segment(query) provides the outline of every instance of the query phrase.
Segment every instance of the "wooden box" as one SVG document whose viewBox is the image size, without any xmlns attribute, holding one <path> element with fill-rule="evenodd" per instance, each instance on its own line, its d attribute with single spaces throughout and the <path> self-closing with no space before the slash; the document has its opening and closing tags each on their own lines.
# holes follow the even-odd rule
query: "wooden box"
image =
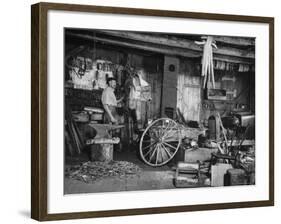
<svg viewBox="0 0 281 224">
<path fill-rule="evenodd" d="M 242 185 L 246 185 L 247 183 L 247 177 L 244 170 L 242 169 L 230 169 L 227 171 L 226 178 L 226 185 L 229 186 Z"/>
</svg>

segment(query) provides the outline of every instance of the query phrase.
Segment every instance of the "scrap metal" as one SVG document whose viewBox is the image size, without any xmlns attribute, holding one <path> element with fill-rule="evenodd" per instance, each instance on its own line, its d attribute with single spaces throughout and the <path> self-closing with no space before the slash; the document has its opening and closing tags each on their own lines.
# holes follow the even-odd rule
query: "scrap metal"
<svg viewBox="0 0 281 224">
<path fill-rule="evenodd" d="M 66 168 L 66 177 L 73 179 L 82 181 L 88 183 L 90 183 L 99 180 L 103 178 L 116 177 L 120 177 L 120 178 L 124 177 L 128 175 L 137 175 L 141 172 L 141 168 L 133 163 L 125 161 L 117 161 L 103 162 L 95 161 L 97 162 L 92 162 L 88 161 L 79 165 L 76 165 Z"/>
</svg>

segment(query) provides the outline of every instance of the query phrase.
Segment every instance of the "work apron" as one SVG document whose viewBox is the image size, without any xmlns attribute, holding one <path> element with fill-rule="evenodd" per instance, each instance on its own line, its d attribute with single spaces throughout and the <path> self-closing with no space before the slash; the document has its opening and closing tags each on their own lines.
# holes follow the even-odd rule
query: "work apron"
<svg viewBox="0 0 281 224">
<path fill-rule="evenodd" d="M 113 117 L 118 121 L 118 115 L 116 111 L 116 107 L 114 106 L 108 105 L 109 110 L 110 110 Z M 112 123 L 110 117 L 107 112 L 105 112 L 104 119 L 104 123 L 106 124 L 110 124 Z"/>
<path fill-rule="evenodd" d="M 113 137 L 119 137 L 120 139 L 120 143 L 116 145 L 114 145 L 114 147 L 117 151 L 121 151 L 124 137 L 124 131 L 122 129 L 118 129 L 111 132 L 111 133 Z M 110 106 L 108 105 L 109 110 L 110 110 L 112 115 L 117 121 L 120 125 L 121 119 L 120 121 L 120 117 L 116 111 L 116 107 L 114 106 Z M 107 124 L 112 124 L 110 117 L 107 113 L 108 112 L 105 112 L 104 119 L 104 123 Z"/>
</svg>

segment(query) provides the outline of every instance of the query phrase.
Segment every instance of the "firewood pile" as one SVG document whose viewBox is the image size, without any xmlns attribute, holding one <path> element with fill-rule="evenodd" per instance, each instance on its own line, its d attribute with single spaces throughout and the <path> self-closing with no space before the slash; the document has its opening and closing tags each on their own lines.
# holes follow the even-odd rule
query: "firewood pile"
<svg viewBox="0 0 281 224">
<path fill-rule="evenodd" d="M 106 163 L 108 162 L 92 162 L 88 161 L 80 165 L 76 165 L 66 168 L 66 172 L 65 173 L 66 177 L 77 180 L 83 181 L 87 183 L 91 183 L 95 181 L 99 180 L 103 178 L 116 177 L 121 177 L 119 178 L 125 177 L 128 175 L 136 175 L 140 173 L 141 169 L 141 168 L 133 163 L 125 161 L 113 161 Z"/>
</svg>

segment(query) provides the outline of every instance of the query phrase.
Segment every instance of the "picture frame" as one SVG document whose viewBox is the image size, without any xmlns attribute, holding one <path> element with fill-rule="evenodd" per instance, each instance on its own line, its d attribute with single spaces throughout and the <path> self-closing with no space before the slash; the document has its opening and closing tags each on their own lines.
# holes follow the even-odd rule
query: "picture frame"
<svg viewBox="0 0 281 224">
<path fill-rule="evenodd" d="M 68 219 L 74 219 L 104 217 L 149 214 L 166 213 L 196 211 L 267 206 L 274 206 L 274 18 L 269 17 L 230 15 L 197 12 L 169 11 L 150 9 L 124 8 L 86 5 L 61 4 L 53 3 L 39 3 L 31 6 L 31 37 L 32 41 L 31 48 L 31 128 L 31 161 L 31 218 L 41 221 Z M 173 20 L 177 19 L 182 20 L 187 19 L 192 20 L 233 23 L 237 23 L 241 24 L 246 23 L 252 24 L 265 25 L 268 31 L 267 42 L 262 44 L 268 45 L 268 63 L 265 65 L 268 72 L 268 86 L 264 87 L 266 91 L 268 103 L 266 106 L 268 113 L 268 118 L 265 123 L 268 142 L 266 151 L 268 160 L 264 162 L 268 170 L 268 180 L 264 183 L 267 198 L 262 200 L 259 199 L 223 202 L 201 203 L 173 205 L 157 206 L 148 203 L 144 206 L 138 207 L 118 208 L 111 208 L 99 210 L 86 209 L 79 211 L 49 212 L 50 200 L 50 182 L 54 182 L 49 176 L 51 159 L 50 154 L 50 147 L 54 144 L 49 142 L 50 131 L 49 127 L 50 123 L 49 117 L 51 100 L 50 93 L 50 85 L 49 74 L 52 64 L 49 64 L 50 56 L 47 49 L 50 48 L 50 42 L 48 30 L 52 24 L 49 17 L 50 12 L 59 12 L 82 15 L 101 14 L 106 17 L 110 15 L 115 15 L 137 17 L 141 20 L 148 17 L 157 19 L 162 18 L 169 20 Z M 68 197 L 68 203 L 72 201 L 71 197 Z M 62 94 L 59 91 L 55 94 Z M 102 200 L 103 195 L 99 194 Z"/>
</svg>

